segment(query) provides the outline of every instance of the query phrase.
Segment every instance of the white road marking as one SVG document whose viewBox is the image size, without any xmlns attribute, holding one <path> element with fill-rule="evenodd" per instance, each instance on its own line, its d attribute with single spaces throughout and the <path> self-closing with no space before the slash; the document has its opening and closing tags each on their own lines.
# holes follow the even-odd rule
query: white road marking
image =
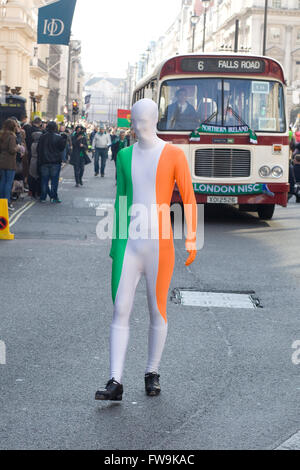
<svg viewBox="0 0 300 470">
<path fill-rule="evenodd" d="M 20 217 L 32 207 L 36 204 L 36 201 L 33 201 L 31 202 L 23 208 L 23 210 L 18 213 L 16 217 L 15 216 L 12 222 L 10 222 L 10 227 L 12 227 L 20 218 Z"/>
<path fill-rule="evenodd" d="M 61 178 L 60 181 L 60 183 L 65 184 L 74 184 L 75 186 L 76 181 L 75 183 L 75 179 L 69 179 Z M 90 180 L 86 179 L 83 179 L 83 183 L 86 183 Z"/>
<path fill-rule="evenodd" d="M 94 198 L 85 198 L 75 197 L 73 201 L 73 207 L 78 208 L 94 208 L 97 212 L 97 208 L 100 206 L 104 206 L 106 207 L 113 206 L 115 202 L 116 201 L 112 199 Z"/>
<path fill-rule="evenodd" d="M 277 448 L 274 450 L 300 450 L 300 431 L 297 432 L 297 433 L 292 436 L 286 441 Z"/>
<path fill-rule="evenodd" d="M 10 223 L 11 224 L 18 214 L 24 210 L 24 208 L 26 208 L 30 203 L 31 205 L 31 201 L 28 201 L 26 204 L 21 207 L 16 211 L 12 214 L 11 215 L 10 219 L 9 217 Z"/>
<path fill-rule="evenodd" d="M 0 365 L 6 365 L 6 345 L 4 341 L 0 340 Z"/>
</svg>

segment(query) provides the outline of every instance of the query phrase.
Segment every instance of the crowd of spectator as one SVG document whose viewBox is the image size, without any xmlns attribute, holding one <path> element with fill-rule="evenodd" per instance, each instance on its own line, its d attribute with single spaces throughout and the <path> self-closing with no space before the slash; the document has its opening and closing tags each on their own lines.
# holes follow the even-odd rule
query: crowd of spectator
<svg viewBox="0 0 300 470">
<path fill-rule="evenodd" d="M 115 128 L 108 129 L 104 126 L 97 127 L 90 125 L 64 123 L 58 124 L 54 121 L 45 122 L 37 116 L 30 124 L 25 116 L 20 123 L 16 117 L 11 117 L 4 122 L 0 134 L 0 199 L 7 199 L 9 211 L 14 211 L 14 203 L 22 194 L 27 193 L 32 198 L 44 203 L 49 199 L 52 204 L 62 203 L 57 193 L 62 165 L 68 162 L 74 167 L 74 176 L 76 189 L 83 186 L 84 167 L 92 162 L 91 156 L 94 160 L 95 176 L 105 177 L 106 164 L 109 150 L 111 149 L 112 160 L 116 162 L 118 151 L 134 142 L 130 131 L 119 130 Z"/>
</svg>

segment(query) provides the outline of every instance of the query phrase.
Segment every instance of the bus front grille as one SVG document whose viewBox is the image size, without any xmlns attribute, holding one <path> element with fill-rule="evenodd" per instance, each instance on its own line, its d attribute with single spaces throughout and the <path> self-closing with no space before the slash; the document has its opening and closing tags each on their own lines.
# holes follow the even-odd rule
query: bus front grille
<svg viewBox="0 0 300 470">
<path fill-rule="evenodd" d="M 248 150 L 225 148 L 209 148 L 205 149 L 200 149 L 195 152 L 195 176 L 199 177 L 216 178 L 234 178 L 249 177 L 251 173 L 251 152 Z"/>
</svg>

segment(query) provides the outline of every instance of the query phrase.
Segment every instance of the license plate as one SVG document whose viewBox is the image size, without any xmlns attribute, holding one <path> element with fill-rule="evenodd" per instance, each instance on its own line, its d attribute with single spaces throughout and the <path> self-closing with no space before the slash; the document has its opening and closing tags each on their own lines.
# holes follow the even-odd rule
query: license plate
<svg viewBox="0 0 300 470">
<path fill-rule="evenodd" d="M 234 204 L 232 205 L 238 204 L 238 197 L 230 197 L 212 196 L 208 196 L 207 199 L 207 203 L 216 204 Z"/>
</svg>

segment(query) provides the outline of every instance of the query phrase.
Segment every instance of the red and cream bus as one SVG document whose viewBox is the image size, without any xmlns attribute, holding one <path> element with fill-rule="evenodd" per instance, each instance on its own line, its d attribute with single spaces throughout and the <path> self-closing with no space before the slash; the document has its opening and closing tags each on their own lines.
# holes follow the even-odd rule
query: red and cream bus
<svg viewBox="0 0 300 470">
<path fill-rule="evenodd" d="M 191 54 L 173 57 L 165 61 L 149 76 L 137 85 L 133 95 L 133 103 L 143 98 L 153 99 L 159 105 L 159 119 L 157 131 L 160 138 L 175 145 L 182 147 L 189 161 L 197 202 L 233 204 L 246 211 L 257 212 L 262 219 L 271 219 L 276 205 L 286 206 L 288 200 L 289 182 L 289 141 L 285 98 L 286 90 L 286 83 L 282 67 L 276 60 L 262 56 L 207 54 L 200 55 Z M 173 202 L 180 201 L 179 191 L 175 188 Z"/>
</svg>

